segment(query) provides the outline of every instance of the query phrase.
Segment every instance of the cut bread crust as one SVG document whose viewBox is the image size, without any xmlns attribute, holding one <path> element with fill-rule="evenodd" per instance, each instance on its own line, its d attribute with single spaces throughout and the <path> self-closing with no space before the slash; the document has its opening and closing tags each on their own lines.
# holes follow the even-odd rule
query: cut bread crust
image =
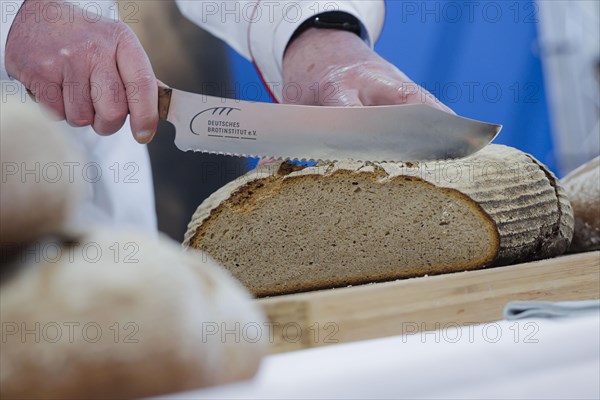
<svg viewBox="0 0 600 400">
<path fill-rule="evenodd" d="M 569 202 L 553 174 L 529 155 L 505 146 L 491 145 L 471 157 L 460 160 L 420 163 L 369 163 L 346 161 L 304 168 L 281 162 L 264 166 L 225 186 L 204 202 L 193 215 L 183 246 L 204 250 L 222 264 L 258 297 L 425 275 L 469 270 L 555 256 L 566 251 L 572 237 L 573 219 Z"/>
</svg>

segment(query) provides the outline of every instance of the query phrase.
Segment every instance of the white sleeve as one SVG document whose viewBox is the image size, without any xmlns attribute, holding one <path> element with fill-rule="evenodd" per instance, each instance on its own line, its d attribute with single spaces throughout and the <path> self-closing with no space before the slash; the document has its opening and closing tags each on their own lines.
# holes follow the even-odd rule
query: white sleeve
<svg viewBox="0 0 600 400">
<path fill-rule="evenodd" d="M 351 14 L 360 20 L 366 31 L 366 42 L 373 47 L 382 30 L 385 14 L 385 0 L 353 0 L 325 1 L 257 0 L 235 1 L 177 0 L 177 4 L 184 15 L 217 37 L 225 41 L 240 54 L 254 62 L 264 82 L 278 102 L 282 100 L 282 67 L 284 51 L 292 35 L 303 22 L 315 15 L 330 11 L 341 11 Z"/>
<path fill-rule="evenodd" d="M 24 0 L 2 0 L 0 3 L 0 80 L 8 80 L 9 77 L 6 71 L 5 62 L 5 54 L 6 44 L 11 27 L 16 16 Z"/>
</svg>

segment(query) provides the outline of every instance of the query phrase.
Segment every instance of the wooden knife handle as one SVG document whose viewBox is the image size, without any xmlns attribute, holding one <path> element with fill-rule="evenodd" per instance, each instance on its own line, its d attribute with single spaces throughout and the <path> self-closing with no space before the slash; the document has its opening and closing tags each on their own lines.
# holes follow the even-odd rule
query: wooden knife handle
<svg viewBox="0 0 600 400">
<path fill-rule="evenodd" d="M 162 120 L 166 120 L 168 115 L 171 100 L 172 90 L 171 88 L 159 84 L 158 91 L 158 102 L 159 118 Z"/>
<path fill-rule="evenodd" d="M 159 84 L 158 91 L 158 104 L 159 118 L 163 120 L 167 120 L 170 105 L 172 90 L 171 88 Z M 27 94 L 33 101 L 38 102 L 35 96 L 31 90 L 27 88 Z"/>
</svg>

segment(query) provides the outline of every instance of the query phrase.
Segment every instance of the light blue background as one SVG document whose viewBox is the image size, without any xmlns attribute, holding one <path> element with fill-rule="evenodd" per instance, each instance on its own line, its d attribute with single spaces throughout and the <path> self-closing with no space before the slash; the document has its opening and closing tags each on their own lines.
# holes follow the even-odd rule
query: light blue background
<svg viewBox="0 0 600 400">
<path fill-rule="evenodd" d="M 402 70 L 417 83 L 423 86 L 462 116 L 505 125 L 496 142 L 513 146 L 532 154 L 556 172 L 556 161 L 552 148 L 551 131 L 541 63 L 537 49 L 537 21 L 539 17 L 535 1 L 418 1 L 388 0 L 385 26 L 375 50 Z M 230 55 L 236 82 L 242 85 L 261 81 L 253 65 L 231 50 Z M 266 94 L 259 100 L 268 101 Z"/>
</svg>

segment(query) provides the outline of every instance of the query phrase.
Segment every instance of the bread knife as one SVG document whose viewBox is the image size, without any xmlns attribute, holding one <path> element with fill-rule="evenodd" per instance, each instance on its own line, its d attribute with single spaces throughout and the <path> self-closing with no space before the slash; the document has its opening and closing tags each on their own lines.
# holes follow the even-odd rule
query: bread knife
<svg viewBox="0 0 600 400">
<path fill-rule="evenodd" d="M 426 161 L 464 158 L 478 151 L 490 143 L 501 130 L 501 126 L 456 116 L 422 104 L 358 107 L 337 107 L 290 105 L 242 101 L 186 92 L 161 86 L 159 90 L 159 117 L 173 124 L 176 130 L 175 144 L 180 150 L 246 157 L 263 157 L 287 160 L 318 161 L 334 161 L 344 159 L 379 162 L 392 161 Z"/>
</svg>

